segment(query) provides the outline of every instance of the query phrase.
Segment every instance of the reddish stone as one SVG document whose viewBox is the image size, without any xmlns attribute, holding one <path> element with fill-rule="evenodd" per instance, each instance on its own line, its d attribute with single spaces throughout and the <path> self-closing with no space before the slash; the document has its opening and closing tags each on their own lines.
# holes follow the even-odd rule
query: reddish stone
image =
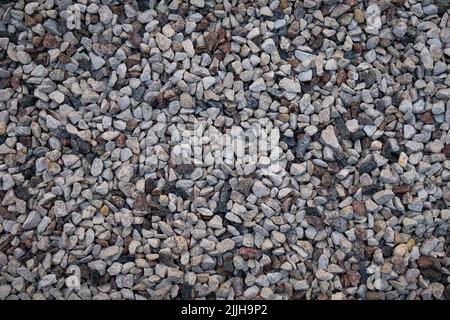
<svg viewBox="0 0 450 320">
<path fill-rule="evenodd" d="M 44 47 L 48 49 L 51 49 L 58 48 L 60 44 L 60 41 L 53 35 L 49 33 L 47 33 L 44 38 L 43 43 Z"/>
<path fill-rule="evenodd" d="M 337 73 L 336 78 L 336 84 L 340 86 L 341 84 L 346 82 L 347 78 L 347 73 L 343 70 L 341 70 Z"/>
<path fill-rule="evenodd" d="M 73 45 L 71 43 L 65 52 L 68 56 L 72 56 L 75 52 L 76 54 L 77 48 Z"/>
<path fill-rule="evenodd" d="M 294 68 L 296 68 L 299 64 L 300 62 L 297 60 L 293 58 L 289 60 L 288 59 L 288 63 Z"/>
<path fill-rule="evenodd" d="M 11 80 L 11 85 L 13 89 L 17 89 L 20 85 L 20 78 L 16 77 L 13 77 Z"/>
<path fill-rule="evenodd" d="M 202 32 L 207 30 L 210 23 L 209 20 L 205 17 L 203 17 L 203 18 L 199 23 L 197 26 L 196 30 Z M 184 27 L 183 28 L 184 30 Z"/>
<path fill-rule="evenodd" d="M 119 16 L 124 16 L 124 7 L 121 5 L 116 5 L 118 6 L 113 6 L 111 7 L 111 11 L 115 14 Z"/>
<path fill-rule="evenodd" d="M 109 246 L 109 245 L 108 241 L 101 239 L 96 239 L 96 243 L 100 245 L 100 246 L 104 248 Z"/>
<path fill-rule="evenodd" d="M 324 228 L 324 224 L 321 218 L 316 216 L 308 215 L 305 218 L 305 219 L 308 223 L 312 225 L 319 230 L 325 229 Z"/>
<path fill-rule="evenodd" d="M 139 34 L 135 33 L 136 32 L 132 32 L 128 34 L 128 38 L 131 44 L 135 47 L 139 47 L 142 41 L 142 39 Z"/>
<path fill-rule="evenodd" d="M 361 277 L 359 273 L 356 271 L 350 270 L 342 276 L 342 281 L 345 288 L 352 287 L 357 287 L 360 282 Z"/>
<path fill-rule="evenodd" d="M 253 259 L 257 258 L 260 254 L 260 250 L 256 248 L 242 247 L 239 249 L 239 253 L 244 259 L 248 260 L 249 259 Z"/>
<path fill-rule="evenodd" d="M 288 37 L 292 39 L 298 36 L 298 35 L 300 31 L 300 24 L 299 22 L 294 20 L 291 24 L 288 29 L 288 34 L 287 32 Z"/>
<path fill-rule="evenodd" d="M 224 29 L 221 27 L 220 27 L 217 32 L 217 39 L 218 39 L 217 41 L 219 44 L 227 42 L 227 35 L 225 29 Z"/>
<path fill-rule="evenodd" d="M 205 41 L 206 47 L 208 50 L 208 51 L 212 52 L 215 50 L 217 42 L 218 42 L 218 35 L 215 31 L 208 33 L 205 37 Z"/>
<path fill-rule="evenodd" d="M 354 212 L 359 215 L 361 216 L 365 216 L 366 214 L 366 210 L 364 201 L 353 201 L 353 204 L 352 204 Z"/>
<path fill-rule="evenodd" d="M 127 122 L 127 129 L 129 129 L 131 131 L 135 130 L 139 124 L 139 123 L 136 119 L 132 119 Z"/>
<path fill-rule="evenodd" d="M 218 49 L 224 53 L 226 54 L 231 52 L 231 43 L 229 42 L 225 43 L 224 43 L 218 46 Z"/>
<path fill-rule="evenodd" d="M 133 208 L 136 210 L 142 211 L 146 211 L 148 210 L 148 206 L 145 194 L 143 193 L 139 193 L 135 199 L 134 198 Z"/>
<path fill-rule="evenodd" d="M 352 47 L 353 51 L 357 54 L 360 54 L 363 50 L 363 44 L 361 43 L 354 43 Z"/>
<path fill-rule="evenodd" d="M 326 72 L 324 72 L 320 78 L 319 83 L 322 87 L 323 86 L 330 80 L 331 76 Z"/>
<path fill-rule="evenodd" d="M 406 193 L 410 191 L 410 186 L 403 184 L 401 185 L 395 185 L 393 188 L 393 192 L 396 194 L 402 194 Z"/>
<path fill-rule="evenodd" d="M 417 261 L 417 265 L 421 268 L 423 268 L 428 267 L 432 265 L 432 259 L 426 256 L 421 256 Z"/>
<path fill-rule="evenodd" d="M 427 124 L 433 124 L 434 122 L 432 112 L 429 110 L 419 115 L 420 120 L 421 120 Z"/>
<path fill-rule="evenodd" d="M 126 137 L 122 132 L 117 139 L 116 144 L 117 142 L 118 147 L 122 148 L 125 147 L 126 139 Z"/>
</svg>

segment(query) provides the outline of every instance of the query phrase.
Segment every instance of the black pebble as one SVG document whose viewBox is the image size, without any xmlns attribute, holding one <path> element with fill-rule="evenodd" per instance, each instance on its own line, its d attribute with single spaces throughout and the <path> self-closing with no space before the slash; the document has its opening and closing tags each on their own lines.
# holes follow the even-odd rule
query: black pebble
<svg viewBox="0 0 450 320">
<path fill-rule="evenodd" d="M 155 183 L 154 179 L 152 179 L 148 178 L 147 180 L 146 178 L 145 185 L 145 193 L 148 194 L 152 192 L 155 188 L 156 187 L 156 183 Z"/>
<path fill-rule="evenodd" d="M 290 137 L 284 136 L 282 137 L 282 141 L 286 143 L 288 146 L 292 148 L 293 147 L 296 145 L 296 141 L 294 137 Z"/>
<path fill-rule="evenodd" d="M 90 269 L 89 274 L 89 280 L 91 285 L 96 286 L 99 284 L 100 279 L 100 275 L 98 271 L 94 269 Z"/>
<path fill-rule="evenodd" d="M 306 215 L 309 215 L 321 217 L 320 216 L 319 210 L 315 207 L 306 207 L 305 210 Z"/>
<path fill-rule="evenodd" d="M 247 107 L 251 109 L 256 109 L 258 106 L 258 101 L 254 98 L 250 98 L 247 103 Z"/>
<path fill-rule="evenodd" d="M 122 256 L 118 258 L 117 262 L 120 263 L 134 262 L 135 260 L 135 256 L 133 255 L 124 255 L 126 256 Z"/>
<path fill-rule="evenodd" d="M 361 165 L 358 170 L 360 174 L 365 173 L 370 173 L 377 168 L 377 165 L 375 161 L 373 160 L 369 160 Z"/>
<path fill-rule="evenodd" d="M 356 141 L 361 139 L 366 136 L 365 135 L 365 134 L 362 130 L 358 130 L 358 131 L 351 135 L 350 138 L 352 141 Z"/>
<path fill-rule="evenodd" d="M 17 197 L 23 200 L 28 200 L 29 196 L 29 194 L 28 189 L 22 186 L 17 186 L 15 189 L 15 193 Z"/>
<path fill-rule="evenodd" d="M 335 119 L 335 122 L 340 135 L 343 139 L 348 139 L 350 135 L 350 133 L 342 117 L 339 117 Z"/>
<path fill-rule="evenodd" d="M 227 208 L 227 204 L 230 198 L 231 187 L 228 182 L 225 182 L 221 189 L 219 197 L 219 200 L 218 205 L 215 212 L 224 214 L 228 211 Z"/>
<path fill-rule="evenodd" d="M 223 266 L 224 271 L 231 273 L 233 273 L 235 269 L 233 263 L 233 262 L 231 257 L 224 259 Z"/>
<path fill-rule="evenodd" d="M 181 298 L 184 300 L 189 300 L 193 298 L 193 288 L 190 284 L 186 283 L 184 283 L 181 288 Z"/>
<path fill-rule="evenodd" d="M 347 220 L 343 218 L 339 217 L 338 217 L 331 219 L 330 224 L 334 230 L 335 230 L 342 233 L 343 231 L 344 233 L 347 229 Z"/>
<path fill-rule="evenodd" d="M 434 269 L 430 268 L 425 268 L 421 270 L 421 273 L 423 277 L 431 281 L 432 282 L 440 282 L 442 277 L 442 274 L 438 271 Z"/>
</svg>

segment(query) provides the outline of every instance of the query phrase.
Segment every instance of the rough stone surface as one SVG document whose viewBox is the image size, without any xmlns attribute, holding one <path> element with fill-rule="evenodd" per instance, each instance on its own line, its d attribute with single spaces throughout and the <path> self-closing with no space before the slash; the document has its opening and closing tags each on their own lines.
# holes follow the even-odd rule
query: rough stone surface
<svg viewBox="0 0 450 320">
<path fill-rule="evenodd" d="M 399 0 L 385 1 L 340 0 L 270 1 L 153 1 L 69 0 L 0 1 L 0 300 L 170 300 L 174 299 L 225 300 L 429 300 L 450 299 L 450 209 L 450 10 L 434 1 Z"/>
</svg>

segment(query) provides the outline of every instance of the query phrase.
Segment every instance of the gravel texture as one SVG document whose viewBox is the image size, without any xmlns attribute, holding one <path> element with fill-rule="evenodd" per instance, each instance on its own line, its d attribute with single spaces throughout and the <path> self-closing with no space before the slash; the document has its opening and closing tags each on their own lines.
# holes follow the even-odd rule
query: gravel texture
<svg viewBox="0 0 450 320">
<path fill-rule="evenodd" d="M 276 1 L 198 0 L 183 1 L 125 0 L 71 0 L 1 1 L 0 12 L 0 300 L 7 299 L 283 299 L 450 299 L 450 62 L 450 9 L 438 0 L 332 0 Z M 232 158 L 217 162 L 214 137 L 238 143 L 237 151 L 246 152 L 257 145 L 260 149 L 243 163 Z M 241 139 L 244 132 L 256 134 L 258 144 Z M 187 149 L 198 155 L 188 162 L 183 155 Z M 186 134 L 194 133 L 192 140 L 184 140 Z"/>
</svg>

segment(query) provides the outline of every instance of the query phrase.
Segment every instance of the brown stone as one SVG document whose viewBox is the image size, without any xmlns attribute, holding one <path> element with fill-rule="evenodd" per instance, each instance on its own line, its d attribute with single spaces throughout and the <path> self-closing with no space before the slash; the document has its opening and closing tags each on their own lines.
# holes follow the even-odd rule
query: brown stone
<svg viewBox="0 0 450 320">
<path fill-rule="evenodd" d="M 356 54 L 360 54 L 363 50 L 363 44 L 361 43 L 354 43 L 352 47 L 352 49 Z"/>
<path fill-rule="evenodd" d="M 290 209 L 291 208 L 293 199 L 289 197 L 290 198 L 285 198 L 283 202 L 282 203 L 281 208 L 282 212 L 288 212 Z"/>
<path fill-rule="evenodd" d="M 192 164 L 179 164 L 175 169 L 175 171 L 179 174 L 183 175 L 184 174 L 190 174 L 195 170 L 195 166 Z"/>
<path fill-rule="evenodd" d="M 222 44 L 226 42 L 227 42 L 227 37 L 226 30 L 221 27 L 220 27 L 217 32 L 217 43 Z"/>
<path fill-rule="evenodd" d="M 430 257 L 425 256 L 421 256 L 417 261 L 417 265 L 421 268 L 425 268 L 430 266 L 432 265 L 432 261 Z"/>
<path fill-rule="evenodd" d="M 49 33 L 47 33 L 44 38 L 43 43 L 44 47 L 48 49 L 51 49 L 58 48 L 60 44 L 60 41 L 53 35 Z"/>
<path fill-rule="evenodd" d="M 360 282 L 361 277 L 359 273 L 356 271 L 350 270 L 342 276 L 342 279 L 344 287 L 348 288 L 349 287 L 357 287 Z"/>
<path fill-rule="evenodd" d="M 340 86 L 341 84 L 346 82 L 347 78 L 347 73 L 343 70 L 341 70 L 337 73 L 336 78 L 336 84 Z"/>
<path fill-rule="evenodd" d="M 126 137 L 122 132 L 117 139 L 116 142 L 118 146 L 118 147 L 122 148 L 125 147 L 126 139 Z"/>
<path fill-rule="evenodd" d="M 75 52 L 76 54 L 77 48 L 72 44 L 71 43 L 65 52 L 68 56 L 72 56 Z"/>
<path fill-rule="evenodd" d="M 20 85 L 21 80 L 20 79 L 19 77 L 14 77 L 12 78 L 11 79 L 11 86 L 13 89 L 17 89 Z"/>
<path fill-rule="evenodd" d="M 203 32 L 207 30 L 210 23 L 207 17 L 203 17 L 203 18 L 197 25 L 197 31 Z M 179 32 L 182 30 L 178 31 Z M 184 27 L 183 28 L 184 30 Z"/>
<path fill-rule="evenodd" d="M 396 194 L 402 194 L 406 193 L 410 191 L 410 186 L 403 184 L 401 185 L 397 185 L 393 186 L 393 192 Z"/>
<path fill-rule="evenodd" d="M 66 54 L 62 53 L 61 53 L 58 58 L 59 58 L 59 60 L 62 64 L 66 64 L 70 62 L 70 56 L 69 58 Z"/>
<path fill-rule="evenodd" d="M 364 13 L 361 9 L 357 8 L 356 10 L 355 8 L 354 14 L 354 18 L 356 22 L 360 23 L 364 23 L 365 19 Z"/>
<path fill-rule="evenodd" d="M 138 120 L 134 119 L 132 119 L 127 122 L 127 129 L 131 131 L 134 131 L 139 125 L 139 124 Z"/>
<path fill-rule="evenodd" d="M 96 239 L 96 243 L 100 245 L 101 247 L 106 248 L 104 247 L 109 247 L 109 245 L 108 241 L 101 239 Z"/>
<path fill-rule="evenodd" d="M 239 253 L 244 259 L 248 260 L 249 259 L 253 259 L 257 258 L 260 254 L 260 250 L 256 248 L 242 247 L 239 249 Z"/>
<path fill-rule="evenodd" d="M 289 112 L 292 113 L 297 113 L 299 112 L 299 108 L 297 104 L 290 104 L 289 107 Z"/>
<path fill-rule="evenodd" d="M 224 43 L 218 46 L 218 49 L 224 53 L 226 54 L 231 52 L 231 43 L 229 42 L 225 43 Z"/>
<path fill-rule="evenodd" d="M 286 9 L 287 8 L 289 4 L 288 5 L 288 0 L 280 0 L 279 8 L 282 10 Z"/>
<path fill-rule="evenodd" d="M 283 114 L 279 114 L 278 116 L 278 120 L 283 121 L 281 122 L 285 122 L 289 121 L 289 114 L 285 113 Z"/>
<path fill-rule="evenodd" d="M 326 172 L 325 171 L 321 178 L 322 182 L 322 185 L 327 188 L 328 188 L 332 186 L 334 182 L 334 180 L 330 173 Z"/>
<path fill-rule="evenodd" d="M 209 50 L 207 51 L 213 52 L 215 49 L 219 39 L 218 38 L 218 33 L 213 31 L 214 32 L 210 32 L 205 36 L 205 40 L 206 48 Z"/>
<path fill-rule="evenodd" d="M 36 22 L 31 16 L 25 15 L 24 20 L 25 26 L 27 27 L 31 27 L 36 24 Z"/>
<path fill-rule="evenodd" d="M 321 218 L 316 216 L 308 215 L 305 218 L 305 219 L 309 224 L 313 226 L 317 229 L 319 230 L 323 230 L 324 228 L 324 224 Z"/>
<path fill-rule="evenodd" d="M 325 72 L 321 75 L 319 79 L 319 83 L 322 87 L 323 86 L 330 80 L 331 76 L 329 73 Z"/>
<path fill-rule="evenodd" d="M 319 50 L 323 43 L 323 38 L 320 36 L 318 36 L 312 39 L 310 44 L 311 48 L 315 50 Z"/>
<path fill-rule="evenodd" d="M 141 37 L 138 33 L 132 32 L 130 33 L 128 33 L 128 38 L 131 44 L 135 47 L 139 47 L 140 43 L 142 42 L 142 38 Z"/>
<path fill-rule="evenodd" d="M 49 57 L 47 52 L 41 52 L 43 53 L 39 53 L 35 60 L 36 63 L 44 65 L 47 65 L 49 61 Z"/>
<path fill-rule="evenodd" d="M 288 60 L 288 63 L 294 68 L 296 68 L 299 64 L 300 62 L 298 60 L 291 58 L 293 59 Z"/>
<path fill-rule="evenodd" d="M 353 201 L 353 204 L 352 204 L 354 212 L 359 215 L 362 216 L 366 215 L 366 210 L 364 201 Z"/>
<path fill-rule="evenodd" d="M 38 36 L 34 37 L 33 38 L 31 41 L 31 42 L 34 47 L 37 47 L 42 43 L 43 39 L 42 37 Z"/>
<path fill-rule="evenodd" d="M 148 210 L 148 206 L 145 194 L 143 193 L 139 193 L 134 200 L 133 207 L 133 209 L 141 211 L 146 211 Z"/>
<path fill-rule="evenodd" d="M 104 217 L 108 216 L 109 212 L 109 208 L 105 205 L 103 205 L 100 209 L 100 213 L 104 216 L 106 216 Z"/>
<path fill-rule="evenodd" d="M 293 38 L 297 37 L 300 31 L 300 25 L 298 21 L 294 20 L 289 27 L 288 30 L 287 34 L 289 38 L 293 39 Z"/>
</svg>

